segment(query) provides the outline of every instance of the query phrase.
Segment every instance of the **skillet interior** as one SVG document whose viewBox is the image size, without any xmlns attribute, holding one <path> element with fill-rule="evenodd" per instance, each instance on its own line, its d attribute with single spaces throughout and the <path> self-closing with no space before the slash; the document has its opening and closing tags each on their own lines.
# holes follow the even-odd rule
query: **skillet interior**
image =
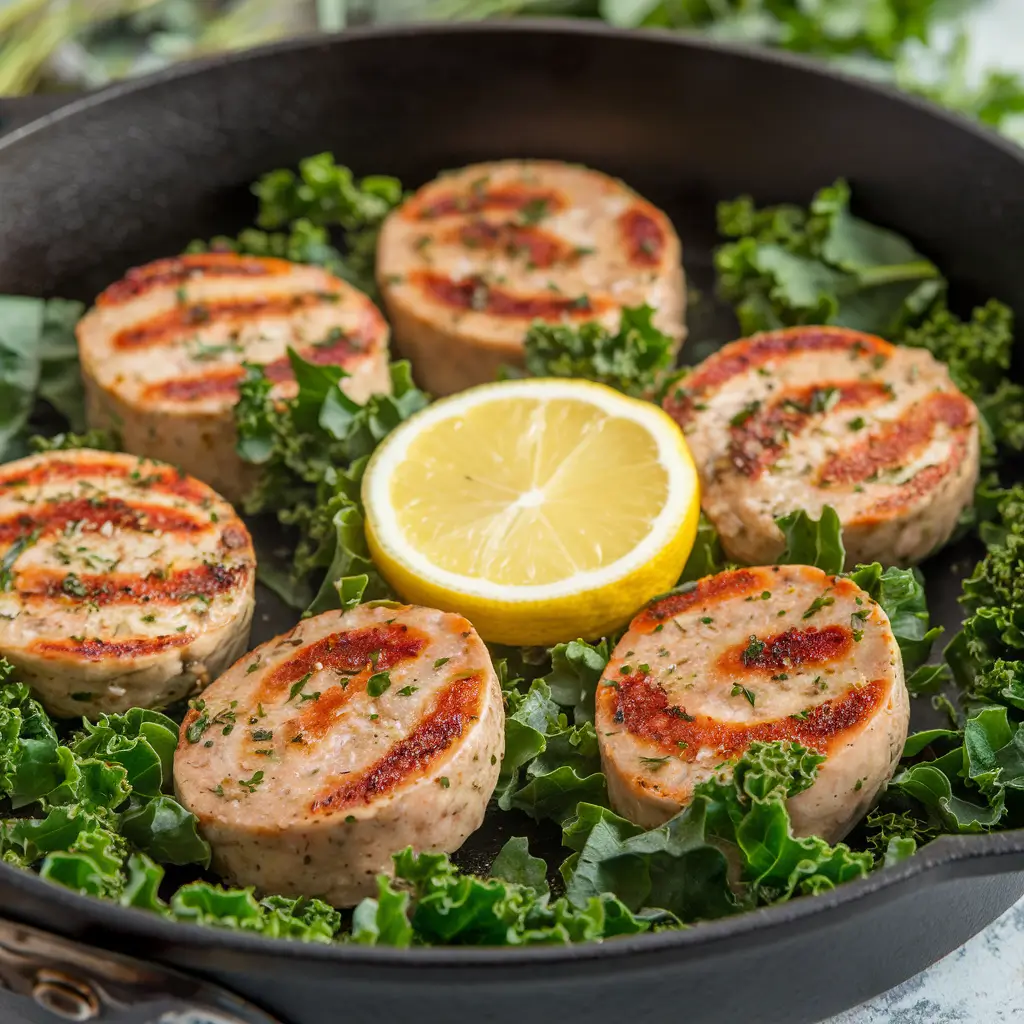
<svg viewBox="0 0 1024 1024">
<path fill-rule="evenodd" d="M 592 25 L 517 24 L 375 31 L 282 46 L 116 87 L 0 142 L 0 290 L 90 299 L 128 266 L 178 250 L 193 236 L 233 230 L 247 222 L 252 206 L 243 186 L 264 171 L 328 148 L 359 173 L 384 171 L 414 186 L 446 167 L 510 155 L 578 160 L 622 177 L 670 213 L 683 239 L 688 274 L 704 297 L 691 314 L 688 362 L 707 354 L 699 343 L 730 340 L 734 326 L 710 298 L 714 201 L 748 191 L 761 201 L 800 200 L 841 174 L 852 182 L 859 213 L 903 232 L 948 274 L 963 305 L 995 294 L 1024 316 L 1024 160 L 1016 149 L 953 117 L 778 56 L 720 48 L 674 35 L 629 36 Z M 1010 835 L 943 840 L 914 861 L 828 895 L 683 932 L 576 949 L 531 951 L 314 949 L 180 926 L 71 895 L 0 865 L 0 897 L 11 916 L 132 953 L 155 956 L 216 977 L 296 1024 L 333 1020 L 342 991 L 350 1020 L 479 1014 L 486 1004 L 493 1020 L 609 1019 L 684 998 L 693 1021 L 730 1019 L 753 1011 L 758 1022 L 813 1020 L 865 998 L 918 970 L 974 933 L 1024 890 L 1016 875 L 942 886 L 941 879 L 1024 866 L 1024 836 Z M 960 577 L 976 557 L 969 545 L 947 550 L 927 567 L 933 617 L 955 629 Z M 502 815 L 467 848 L 463 863 L 481 867 L 521 822 Z M 292 625 L 295 616 L 263 594 L 253 643 Z"/>
</svg>

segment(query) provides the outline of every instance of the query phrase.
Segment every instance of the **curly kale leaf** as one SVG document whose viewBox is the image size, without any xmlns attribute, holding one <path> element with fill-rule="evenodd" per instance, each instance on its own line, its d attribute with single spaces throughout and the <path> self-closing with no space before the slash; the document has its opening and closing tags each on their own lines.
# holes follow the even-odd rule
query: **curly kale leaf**
<svg viewBox="0 0 1024 1024">
<path fill-rule="evenodd" d="M 571 725 L 563 708 L 553 699 L 551 687 L 542 677 L 534 680 L 527 692 L 513 689 L 506 691 L 505 755 L 502 762 L 497 791 L 498 805 L 504 810 L 519 808 L 537 819 L 548 818 L 561 822 L 572 816 L 579 801 L 606 802 L 605 778 L 601 771 L 596 732 L 590 721 Z M 592 694 L 587 701 L 592 708 Z M 583 668 L 583 672 L 589 674 L 590 668 Z"/>
<path fill-rule="evenodd" d="M 390 590 L 376 571 L 366 546 L 359 486 L 368 457 L 389 432 L 428 403 L 428 397 L 414 386 L 407 362 L 391 365 L 391 394 L 372 395 L 362 406 L 348 398 L 338 385 L 344 376 L 340 368 L 308 363 L 292 350 L 288 351 L 299 387 L 297 397 L 283 402 L 271 398 L 271 385 L 259 368 L 250 366 L 235 409 L 239 456 L 261 469 L 258 485 L 244 502 L 250 514 L 272 513 L 298 537 L 287 580 L 267 581 L 280 595 L 315 613 L 356 601 L 391 597 Z M 268 566 L 272 560 L 260 558 Z"/>
<path fill-rule="evenodd" d="M 997 445 L 1012 451 L 1024 450 L 1024 387 L 1007 379 L 1012 358 L 1014 335 L 1014 315 L 1006 305 L 991 299 L 985 306 L 974 309 L 969 321 L 963 321 L 940 304 L 923 324 L 905 332 L 899 340 L 903 344 L 926 349 L 947 365 L 954 383 L 977 404 L 985 422 L 987 437 Z"/>
<path fill-rule="evenodd" d="M 850 191 L 845 182 L 841 181 L 816 193 L 807 211 L 791 205 L 758 209 L 748 196 L 718 205 L 719 232 L 729 240 L 714 253 L 719 292 L 724 299 L 732 303 L 744 334 L 802 324 L 835 324 L 889 337 L 898 336 L 905 327 L 918 322 L 945 290 L 945 282 L 937 268 L 897 234 L 853 216 L 849 209 Z"/>
<path fill-rule="evenodd" d="M 357 179 L 349 168 L 336 163 L 332 155 L 325 152 L 301 160 L 297 172 L 282 168 L 265 174 L 251 187 L 258 203 L 257 227 L 244 230 L 235 238 L 220 235 L 207 242 L 196 240 L 189 245 L 187 252 L 229 251 L 261 256 L 270 256 L 319 265 L 371 295 L 375 293 L 374 269 L 378 231 L 385 217 L 404 198 L 400 182 L 391 176 L 375 175 Z M 344 254 L 331 243 L 330 228 L 340 228 L 344 245 Z"/>
<path fill-rule="evenodd" d="M 814 520 L 806 511 L 800 510 L 775 519 L 775 523 L 782 533 L 785 541 L 784 549 L 777 559 L 777 564 L 795 564 L 815 566 L 830 575 L 842 572 L 845 560 L 845 549 L 842 536 L 842 526 L 837 512 L 830 506 L 823 506 L 818 520 Z"/>
<path fill-rule="evenodd" d="M 31 420 L 45 412 L 42 402 L 57 412 L 73 430 L 84 430 L 84 397 L 74 328 L 85 309 L 82 303 L 61 299 L 45 300 L 21 296 L 0 295 L 0 456 L 7 460 L 18 457 L 27 451 Z"/>
<path fill-rule="evenodd" d="M 931 627 L 923 579 L 919 570 L 893 568 L 883 569 L 879 563 L 858 566 L 848 574 L 850 579 L 877 601 L 888 618 L 901 651 L 905 671 L 910 674 L 924 665 L 930 654 L 934 642 L 943 631 L 942 627 Z"/>
<path fill-rule="evenodd" d="M 385 875 L 378 880 L 379 897 L 365 900 L 354 911 L 352 941 L 365 944 L 406 946 L 412 944 L 483 945 L 498 946 L 563 943 L 594 940 L 647 931 L 651 924 L 642 916 L 633 913 L 611 893 L 603 893 L 576 905 L 563 897 L 553 901 L 545 888 L 541 889 L 534 868 L 528 869 L 529 884 L 496 877 L 485 879 L 460 873 L 445 854 L 415 853 L 410 848 L 394 855 L 396 879 L 405 891 L 399 891 Z M 516 860 L 534 862 L 523 839 Z"/>
<path fill-rule="evenodd" d="M 581 805 L 575 818 L 564 827 L 563 844 L 576 851 L 563 866 L 567 896 L 576 906 L 606 891 L 614 892 L 631 912 L 644 907 L 660 907 L 685 922 L 727 915 L 751 907 L 829 888 L 851 878 L 862 877 L 871 869 L 872 857 L 839 844 L 833 847 L 818 838 L 795 838 L 792 833 L 785 801 L 812 785 L 822 757 L 795 743 L 753 743 L 729 771 L 697 786 L 691 804 L 664 825 L 646 832 L 602 807 Z M 739 865 L 739 881 L 730 886 L 730 857 Z"/>
<path fill-rule="evenodd" d="M 650 397 L 654 395 L 663 376 L 672 366 L 677 343 L 653 324 L 654 309 L 645 306 L 623 308 L 618 329 L 614 332 L 596 322 L 587 322 L 577 327 L 536 321 L 526 333 L 524 354 L 526 370 L 531 376 L 581 378 L 599 382 L 634 397 Z"/>
</svg>

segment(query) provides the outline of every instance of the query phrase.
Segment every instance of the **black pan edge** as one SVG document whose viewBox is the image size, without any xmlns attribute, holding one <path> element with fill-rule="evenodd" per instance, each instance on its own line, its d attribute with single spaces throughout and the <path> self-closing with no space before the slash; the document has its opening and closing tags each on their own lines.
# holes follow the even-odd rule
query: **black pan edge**
<svg viewBox="0 0 1024 1024">
<path fill-rule="evenodd" d="M 889 84 L 838 70 L 814 58 L 749 44 L 712 40 L 695 32 L 658 28 L 630 29 L 618 28 L 597 20 L 552 17 L 458 22 L 429 21 L 355 27 L 338 33 L 306 33 L 279 42 L 179 63 L 148 75 L 123 80 L 79 96 L 0 138 L 0 151 L 53 124 L 116 98 L 160 87 L 164 83 L 198 75 L 210 69 L 244 63 L 291 52 L 328 48 L 334 43 L 411 36 L 481 34 L 571 35 L 625 38 L 641 35 L 651 42 L 673 47 L 722 53 L 767 65 L 781 65 L 818 77 L 837 79 L 896 101 L 964 130 L 1024 164 L 1024 149 L 995 130 L 971 118 Z"/>
<path fill-rule="evenodd" d="M 540 964 L 581 965 L 614 957 L 620 963 L 658 952 L 684 950 L 697 960 L 718 952 L 722 945 L 758 945 L 791 924 L 802 921 L 807 929 L 827 928 L 837 917 L 865 913 L 886 899 L 897 886 L 912 892 L 950 880 L 1024 871 L 1024 829 L 987 835 L 942 837 L 908 861 L 822 895 L 794 901 L 685 930 L 573 946 L 494 949 L 452 947 L 403 950 L 349 945 L 319 946 L 167 921 L 153 915 L 54 887 L 37 876 L 0 863 L 0 879 L 9 896 L 4 913 L 38 925 L 29 908 L 47 904 L 57 911 L 58 928 L 66 933 L 87 929 L 105 944 L 130 944 L 134 937 L 169 947 L 187 944 L 199 962 L 208 949 L 244 957 L 267 955 L 296 962 L 431 969 L 442 982 L 446 974 L 438 968 L 521 968 Z M 75 100 L 0 139 L 0 157 L 21 140 L 114 99 L 160 87 L 165 83 L 202 74 L 210 69 L 273 57 L 277 54 L 328 48 L 340 41 L 356 44 L 362 39 L 393 38 L 416 34 L 439 35 L 489 33 L 626 37 L 635 34 L 594 22 L 543 20 L 480 23 L 374 26 L 331 36 L 303 37 L 240 53 L 217 56 L 120 83 Z M 834 71 L 806 58 L 664 30 L 644 32 L 650 42 L 683 50 L 719 52 L 764 66 L 784 65 L 813 79 L 839 79 L 957 128 L 1024 166 L 1024 149 L 971 120 L 891 87 Z"/>
<path fill-rule="evenodd" d="M 732 953 L 745 946 L 761 946 L 774 934 L 800 922 L 809 930 L 825 930 L 838 917 L 870 912 L 899 888 L 901 896 L 950 881 L 1024 871 L 1024 829 L 979 836 L 942 836 L 907 861 L 843 885 L 826 894 L 803 898 L 679 930 L 563 946 L 500 947 L 419 947 L 404 949 L 343 944 L 311 944 L 166 920 L 146 910 L 120 907 L 113 902 L 64 890 L 30 872 L 0 863 L 0 875 L 8 891 L 5 915 L 38 926 L 40 922 L 18 912 L 21 907 L 60 903 L 60 917 L 68 926 L 83 920 L 112 945 L 131 953 L 134 940 L 188 949 L 195 966 L 201 967 L 206 952 L 216 952 L 219 966 L 224 966 L 224 954 L 238 954 L 240 966 L 253 954 L 328 966 L 340 962 L 348 966 L 399 967 L 423 972 L 418 980 L 432 984 L 449 984 L 440 968 L 521 969 L 525 973 L 539 965 L 556 963 L 565 968 L 615 958 L 617 970 L 659 952 L 684 952 L 696 959 L 715 956 L 724 943 Z"/>
</svg>

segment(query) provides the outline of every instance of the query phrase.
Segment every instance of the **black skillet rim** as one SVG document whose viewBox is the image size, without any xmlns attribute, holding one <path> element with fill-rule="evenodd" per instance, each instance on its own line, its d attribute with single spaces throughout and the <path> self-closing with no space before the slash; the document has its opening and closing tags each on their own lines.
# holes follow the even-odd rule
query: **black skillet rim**
<svg viewBox="0 0 1024 1024">
<path fill-rule="evenodd" d="M 1024 870 L 1024 828 L 980 835 L 944 835 L 908 860 L 822 894 L 748 912 L 685 929 L 562 946 L 494 947 L 414 947 L 405 949 L 347 944 L 314 944 L 167 920 L 153 913 L 55 887 L 32 872 L 0 862 L 0 879 L 29 899 L 64 904 L 68 910 L 109 931 L 110 937 L 144 937 L 174 947 L 187 942 L 192 951 L 213 950 L 272 955 L 294 961 L 409 968 L 530 967 L 541 964 L 567 965 L 677 951 L 710 956 L 714 946 L 738 940 L 763 942 L 768 932 L 806 921 L 810 928 L 829 911 L 859 912 L 894 888 L 920 888 L 958 877 L 975 877 Z M 1024 149 L 971 119 L 883 83 L 840 72 L 812 59 L 749 45 L 713 41 L 692 33 L 658 29 L 641 31 L 616 28 L 598 21 L 538 18 L 454 23 L 429 22 L 366 26 L 332 34 L 304 35 L 268 45 L 179 64 L 147 76 L 126 80 L 72 101 L 0 138 L 0 158 L 21 140 L 111 100 L 220 68 L 290 52 L 360 40 L 430 34 L 508 33 L 595 36 L 630 39 L 640 35 L 650 43 L 718 53 L 759 63 L 782 65 L 810 76 L 837 79 L 947 122 L 1024 165 Z M 827 918 L 816 923 L 827 928 Z"/>
</svg>

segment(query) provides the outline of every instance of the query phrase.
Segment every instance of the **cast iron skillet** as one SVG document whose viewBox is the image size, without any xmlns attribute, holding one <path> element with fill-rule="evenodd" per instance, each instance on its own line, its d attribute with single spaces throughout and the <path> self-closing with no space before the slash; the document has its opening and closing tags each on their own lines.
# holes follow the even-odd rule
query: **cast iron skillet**
<svg viewBox="0 0 1024 1024">
<path fill-rule="evenodd" d="M 263 172 L 328 148 L 358 172 L 391 172 L 413 186 L 448 168 L 478 160 L 531 155 L 577 161 L 620 176 L 669 212 L 681 233 L 689 277 L 706 296 L 694 309 L 687 356 L 700 356 L 698 341 L 727 341 L 734 329 L 708 299 L 715 201 L 749 191 L 760 201 L 801 200 L 839 175 L 851 180 L 861 214 L 903 232 L 951 276 L 960 305 L 995 295 L 1024 315 L 1024 151 L 927 105 L 780 55 L 721 46 L 672 34 L 626 34 L 590 24 L 516 23 L 374 30 L 287 44 L 176 70 L 89 96 L 10 134 L 0 144 L 0 291 L 89 299 L 132 264 L 179 251 L 190 238 L 239 228 L 252 213 L 244 186 Z M 765 1024 L 813 1022 L 904 980 L 968 939 L 1024 893 L 1024 833 L 941 839 L 910 861 L 829 894 L 682 931 L 566 948 L 379 950 L 352 946 L 314 947 L 182 925 L 68 893 L 19 870 L 0 865 L 0 907 L 7 918 L 94 946 L 165 964 L 218 983 L 290 1024 L 379 1021 L 608 1022 L 682 1014 L 691 1023 L 748 1020 Z M 955 630 L 960 579 L 977 553 L 961 548 L 945 552 L 927 567 L 933 611 Z M 467 856 L 482 858 L 521 824 L 504 818 L 478 838 Z M 263 602 L 254 641 L 292 624 L 294 617 Z M 32 989 L 26 965 L 44 961 L 46 949 L 75 965 L 75 954 L 36 939 L 37 955 L 22 962 L 21 991 Z M 0 975 L 8 968 L 25 932 L 0 929 Z M 75 971 L 102 979 L 97 962 L 78 959 Z M 254 1011 L 223 1002 L 221 1011 L 255 1021 Z"/>
</svg>

